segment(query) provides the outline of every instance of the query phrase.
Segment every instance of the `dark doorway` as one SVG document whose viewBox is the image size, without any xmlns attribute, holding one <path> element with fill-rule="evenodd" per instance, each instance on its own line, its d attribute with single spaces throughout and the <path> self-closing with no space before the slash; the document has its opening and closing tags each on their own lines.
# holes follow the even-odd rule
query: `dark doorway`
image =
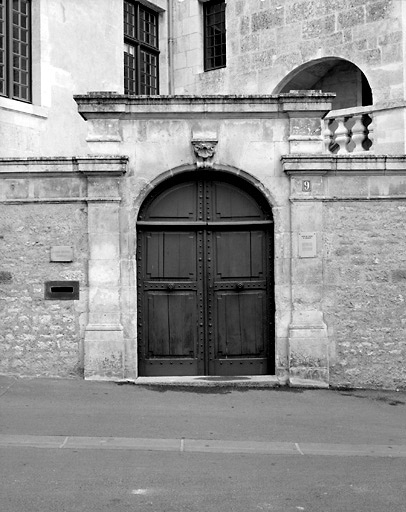
<svg viewBox="0 0 406 512">
<path fill-rule="evenodd" d="M 163 375 L 254 375 L 274 373 L 273 257 L 273 224 L 271 210 L 261 194 L 244 180 L 232 178 L 214 171 L 173 179 L 152 192 L 144 203 L 139 215 L 137 260 L 138 268 L 138 319 L 139 373 L 144 376 Z"/>
</svg>

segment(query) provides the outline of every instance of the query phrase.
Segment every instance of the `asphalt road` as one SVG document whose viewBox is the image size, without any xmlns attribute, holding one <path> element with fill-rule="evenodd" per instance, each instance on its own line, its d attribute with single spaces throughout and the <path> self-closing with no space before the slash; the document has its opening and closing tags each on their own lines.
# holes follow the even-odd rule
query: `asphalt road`
<svg viewBox="0 0 406 512">
<path fill-rule="evenodd" d="M 406 392 L 351 390 L 232 389 L 228 388 L 190 389 L 159 387 L 154 388 L 85 381 L 48 379 L 14 379 L 0 376 L 0 512 L 129 512 L 259 512 L 406 512 Z"/>
<path fill-rule="evenodd" d="M 1 461 L 0 478 L 1 511 L 6 512 L 103 512 L 139 511 L 146 512 L 256 512 L 263 511 L 286 512 L 404 512 L 406 492 L 406 458 L 364 457 L 289 456 L 272 455 L 171 453 L 139 451 L 101 450 L 57 450 L 25 448 L 1 448 L 0 453 Z"/>
<path fill-rule="evenodd" d="M 152 388 L 101 382 L 53 379 L 21 379 L 15 382 L 3 378 L 3 394 L 0 398 L 0 434 L 20 434 L 78 436 L 101 436 L 161 438 L 180 438 L 264 441 L 393 444 L 406 444 L 406 392 L 306 390 L 279 389 L 259 389 L 237 390 L 226 388 L 189 389 L 160 387 Z"/>
</svg>

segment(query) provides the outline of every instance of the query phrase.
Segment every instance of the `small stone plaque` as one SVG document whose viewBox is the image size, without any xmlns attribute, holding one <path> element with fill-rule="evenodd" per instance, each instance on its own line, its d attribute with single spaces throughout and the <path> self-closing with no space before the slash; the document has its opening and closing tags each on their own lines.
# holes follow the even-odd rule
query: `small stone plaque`
<svg viewBox="0 0 406 512">
<path fill-rule="evenodd" d="M 51 249 L 50 261 L 53 262 L 72 262 L 73 260 L 73 248 L 70 246 L 52 246 Z"/>
<path fill-rule="evenodd" d="M 298 246 L 299 258 L 312 258 L 317 256 L 317 252 L 316 233 L 314 232 L 303 232 L 299 234 L 299 244 Z"/>
</svg>

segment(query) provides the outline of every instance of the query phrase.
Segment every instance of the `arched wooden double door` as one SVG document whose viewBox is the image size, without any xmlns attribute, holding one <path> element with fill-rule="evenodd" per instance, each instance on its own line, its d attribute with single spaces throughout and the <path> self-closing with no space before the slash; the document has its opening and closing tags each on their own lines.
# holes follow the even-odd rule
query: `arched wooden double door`
<svg viewBox="0 0 406 512">
<path fill-rule="evenodd" d="M 137 259 L 138 269 L 138 318 L 139 374 L 145 376 L 168 375 L 250 375 L 274 373 L 274 353 L 272 279 L 272 214 L 262 196 L 246 181 L 227 178 L 214 171 L 204 174 L 195 173 L 181 179 L 175 179 L 154 191 L 144 203 L 139 215 Z"/>
</svg>

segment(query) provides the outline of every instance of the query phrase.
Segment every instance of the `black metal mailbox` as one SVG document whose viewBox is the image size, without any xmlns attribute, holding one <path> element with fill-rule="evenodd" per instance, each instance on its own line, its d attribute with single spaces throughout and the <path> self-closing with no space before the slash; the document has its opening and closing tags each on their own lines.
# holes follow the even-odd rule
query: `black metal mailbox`
<svg viewBox="0 0 406 512">
<path fill-rule="evenodd" d="M 44 298 L 47 300 L 79 300 L 79 281 L 46 281 L 44 289 Z"/>
</svg>

